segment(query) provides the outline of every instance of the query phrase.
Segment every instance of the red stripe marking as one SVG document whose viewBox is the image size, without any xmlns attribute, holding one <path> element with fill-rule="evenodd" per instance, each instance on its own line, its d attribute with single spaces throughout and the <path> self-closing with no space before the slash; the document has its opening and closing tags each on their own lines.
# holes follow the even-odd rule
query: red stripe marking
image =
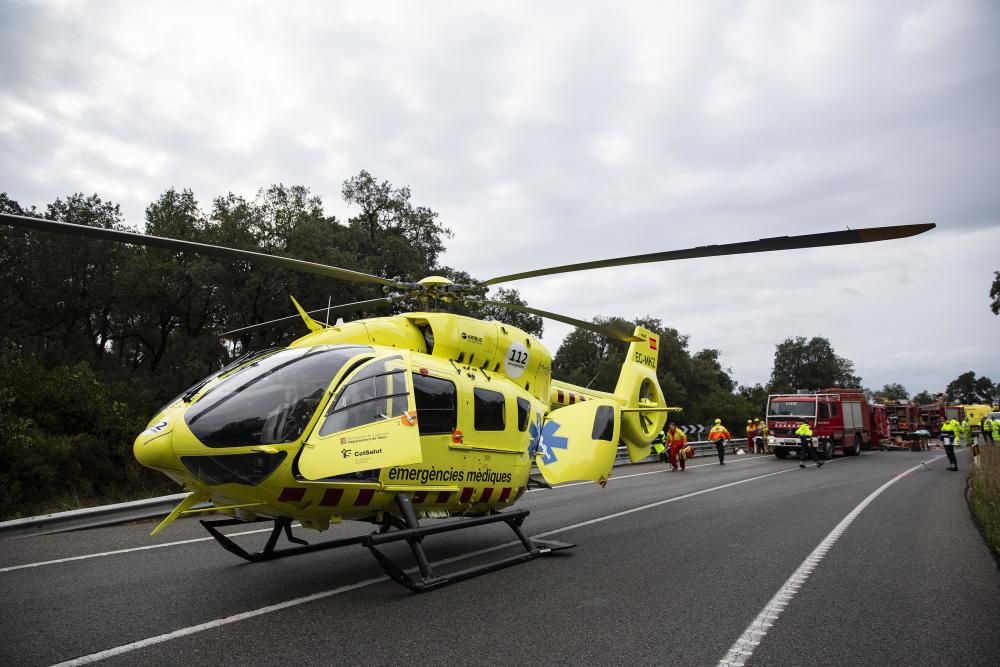
<svg viewBox="0 0 1000 667">
<path fill-rule="evenodd" d="M 491 487 L 489 487 L 484 489 L 482 494 L 478 502 L 488 502 L 488 501 L 492 495 L 494 489 Z"/>
<path fill-rule="evenodd" d="M 560 403 L 564 403 L 565 401 L 564 394 L 562 390 L 557 390 L 557 402 Z"/>
<path fill-rule="evenodd" d="M 342 498 L 344 490 L 340 488 L 335 489 L 329 489 L 325 490 L 323 497 L 320 502 L 320 506 L 335 506 L 339 504 Z"/>
<path fill-rule="evenodd" d="M 514 497 L 515 501 L 519 499 L 524 493 L 526 489 L 526 487 L 518 487 L 517 491 Z"/>
<path fill-rule="evenodd" d="M 474 489 L 470 487 L 464 487 L 460 497 L 460 502 L 465 503 L 470 501 L 474 491 Z"/>
<path fill-rule="evenodd" d="M 427 492 L 425 491 L 421 491 L 414 493 L 412 500 L 413 503 L 422 503 L 426 500 Z"/>
<path fill-rule="evenodd" d="M 290 502 L 296 502 L 300 501 L 304 498 L 305 492 L 305 488 L 284 488 L 281 493 L 278 499 L 279 501 Z"/>
<path fill-rule="evenodd" d="M 372 489 L 363 489 L 359 491 L 357 498 L 354 503 L 355 506 L 364 506 L 368 505 L 371 501 L 374 495 L 375 491 Z"/>
<path fill-rule="evenodd" d="M 438 492 L 437 497 L 437 503 L 446 503 L 449 499 L 453 492 L 449 491 L 441 491 L 443 492 Z"/>
<path fill-rule="evenodd" d="M 505 502 L 510 495 L 513 487 L 504 487 L 502 490 L 498 499 L 498 502 L 501 503 Z"/>
</svg>

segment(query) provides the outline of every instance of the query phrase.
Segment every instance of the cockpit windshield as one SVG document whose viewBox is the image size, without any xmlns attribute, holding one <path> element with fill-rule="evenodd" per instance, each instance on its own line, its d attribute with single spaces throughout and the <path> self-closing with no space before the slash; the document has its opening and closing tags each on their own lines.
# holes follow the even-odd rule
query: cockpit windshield
<svg viewBox="0 0 1000 667">
<path fill-rule="evenodd" d="M 306 348 L 288 348 L 254 362 L 234 373 L 201 398 L 187 413 L 185 419 L 193 434 L 208 447 L 226 447 L 293 442 L 301 436 L 331 382 L 349 361 L 362 355 L 373 354 L 372 347 L 343 345 Z"/>
<path fill-rule="evenodd" d="M 815 401 L 772 401 L 769 405 L 768 416 L 783 417 L 808 417 L 812 418 L 816 417 L 816 413 L 817 405 Z"/>
</svg>

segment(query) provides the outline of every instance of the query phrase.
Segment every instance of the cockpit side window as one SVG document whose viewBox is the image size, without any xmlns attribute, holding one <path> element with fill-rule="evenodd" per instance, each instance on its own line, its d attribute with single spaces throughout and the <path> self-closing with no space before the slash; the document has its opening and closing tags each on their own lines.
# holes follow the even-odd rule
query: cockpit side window
<svg viewBox="0 0 1000 667">
<path fill-rule="evenodd" d="M 341 389 L 326 416 L 319 430 L 321 437 L 337 432 L 393 417 L 398 417 L 406 412 L 408 403 L 408 391 L 405 374 L 401 357 L 391 357 L 371 361 L 360 368 Z"/>
</svg>

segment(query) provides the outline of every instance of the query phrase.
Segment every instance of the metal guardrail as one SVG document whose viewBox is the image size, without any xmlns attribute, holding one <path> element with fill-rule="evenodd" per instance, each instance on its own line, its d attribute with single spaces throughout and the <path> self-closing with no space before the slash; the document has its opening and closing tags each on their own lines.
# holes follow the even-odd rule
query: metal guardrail
<svg viewBox="0 0 1000 667">
<path fill-rule="evenodd" d="M 188 494 L 180 493 L 171 495 L 103 506 L 74 510 L 0 522 L 0 537 L 18 537 L 32 535 L 42 535 L 112 525 L 165 516 Z"/>
<path fill-rule="evenodd" d="M 0 522 L 0 538 L 5 538 L 42 535 L 80 530 L 164 517 L 188 494 L 180 493 L 166 496 L 24 518 Z M 695 450 L 695 456 L 715 455 L 716 451 L 714 444 L 707 441 L 688 442 Z M 615 466 L 632 465 L 628 457 L 627 448 L 619 448 Z M 746 443 L 746 438 L 729 440 L 732 453 Z M 659 462 L 655 456 L 651 455 L 638 463 Z M 207 503 L 195 507 L 208 507 Z"/>
</svg>

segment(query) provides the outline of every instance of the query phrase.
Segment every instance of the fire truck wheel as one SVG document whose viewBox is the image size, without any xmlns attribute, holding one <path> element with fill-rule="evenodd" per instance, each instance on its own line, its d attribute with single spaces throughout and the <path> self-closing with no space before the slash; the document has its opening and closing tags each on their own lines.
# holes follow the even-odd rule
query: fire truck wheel
<svg viewBox="0 0 1000 667">
<path fill-rule="evenodd" d="M 829 460 L 833 458 L 835 449 L 835 445 L 832 440 L 827 440 L 823 445 L 821 449 L 818 450 L 819 458 L 822 460 Z"/>
<path fill-rule="evenodd" d="M 774 453 L 777 459 L 785 459 L 788 454 L 788 450 L 781 448 L 775 448 Z"/>
<path fill-rule="evenodd" d="M 854 439 L 854 443 L 852 448 L 844 450 L 846 455 L 854 456 L 858 456 L 861 454 L 862 446 L 862 439 L 860 435 L 856 434 Z"/>
</svg>

